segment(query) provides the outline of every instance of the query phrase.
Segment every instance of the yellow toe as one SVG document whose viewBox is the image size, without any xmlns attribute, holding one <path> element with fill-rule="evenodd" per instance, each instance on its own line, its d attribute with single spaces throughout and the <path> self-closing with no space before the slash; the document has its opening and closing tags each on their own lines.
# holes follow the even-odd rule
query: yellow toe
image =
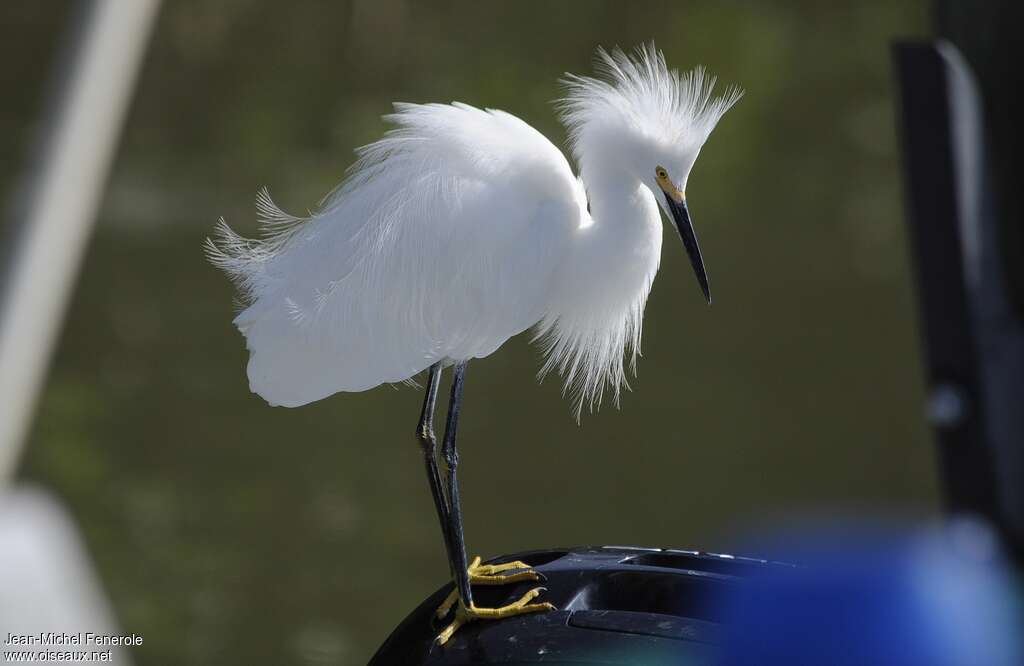
<svg viewBox="0 0 1024 666">
<path fill-rule="evenodd" d="M 480 608 L 473 605 L 467 607 L 460 599 L 457 588 L 452 590 L 435 612 L 439 619 L 446 617 L 455 608 L 454 618 L 438 635 L 435 640 L 438 645 L 444 645 L 459 628 L 470 622 L 477 620 L 496 620 L 529 613 L 550 611 L 556 609 L 554 605 L 548 602 L 530 603 L 546 589 L 539 586 L 528 591 L 518 600 L 508 605 L 496 608 Z M 523 561 L 516 561 L 492 565 L 481 565 L 481 557 L 475 557 L 467 569 L 469 574 L 471 585 L 498 585 L 540 580 L 542 576 Z M 514 570 L 516 573 L 503 573 Z"/>
</svg>

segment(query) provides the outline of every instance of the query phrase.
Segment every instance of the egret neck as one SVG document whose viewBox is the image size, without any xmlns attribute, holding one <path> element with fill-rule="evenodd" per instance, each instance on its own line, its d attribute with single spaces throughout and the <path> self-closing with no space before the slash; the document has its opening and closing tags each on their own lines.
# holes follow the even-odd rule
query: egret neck
<svg viewBox="0 0 1024 666">
<path fill-rule="evenodd" d="M 662 227 L 656 201 L 649 187 L 627 171 L 616 167 L 594 168 L 585 163 L 582 174 L 590 206 L 590 217 L 579 228 L 564 270 L 562 287 L 572 294 L 572 298 L 560 298 L 559 303 L 598 316 L 609 308 L 629 309 L 640 299 L 645 298 L 659 266 L 662 242 Z"/>
</svg>

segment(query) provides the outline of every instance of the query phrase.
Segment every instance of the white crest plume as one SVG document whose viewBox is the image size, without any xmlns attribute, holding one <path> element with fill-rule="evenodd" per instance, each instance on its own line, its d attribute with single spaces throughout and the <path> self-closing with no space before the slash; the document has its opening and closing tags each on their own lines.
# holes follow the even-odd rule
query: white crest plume
<svg viewBox="0 0 1024 666">
<path fill-rule="evenodd" d="M 743 96 L 743 90 L 736 86 L 729 86 L 722 96 L 712 97 L 717 78 L 707 74 L 703 66 L 684 73 L 668 67 L 663 53 L 651 43 L 636 49 L 633 59 L 617 46 L 610 53 L 599 46 L 594 69 L 605 78 L 595 78 L 567 73 L 563 79 L 568 95 L 559 103 L 563 121 L 569 129 L 574 156 L 582 160 L 588 132 L 595 129 L 631 132 L 667 145 L 675 145 L 681 150 L 698 151 L 725 112 Z"/>
</svg>

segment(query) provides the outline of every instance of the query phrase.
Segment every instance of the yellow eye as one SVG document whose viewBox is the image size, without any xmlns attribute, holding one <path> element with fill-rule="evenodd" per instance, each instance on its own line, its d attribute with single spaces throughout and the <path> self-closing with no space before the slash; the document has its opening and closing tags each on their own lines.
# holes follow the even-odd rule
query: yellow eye
<svg viewBox="0 0 1024 666">
<path fill-rule="evenodd" d="M 659 166 L 656 170 L 656 176 L 660 179 L 664 180 L 668 178 L 668 175 L 665 169 Z"/>
</svg>

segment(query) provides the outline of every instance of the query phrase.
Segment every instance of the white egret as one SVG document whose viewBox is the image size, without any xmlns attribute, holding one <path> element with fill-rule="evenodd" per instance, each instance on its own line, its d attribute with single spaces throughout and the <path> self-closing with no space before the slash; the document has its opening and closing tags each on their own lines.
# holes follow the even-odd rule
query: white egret
<svg viewBox="0 0 1024 666">
<path fill-rule="evenodd" d="M 539 579 L 525 563 L 467 567 L 457 480 L 456 432 L 467 363 L 495 352 L 509 338 L 532 327 L 547 357 L 540 374 L 559 369 L 577 412 L 598 406 L 607 387 L 617 398 L 626 381 L 623 356 L 639 354 L 643 309 L 660 260 L 662 237 L 659 204 L 678 231 L 706 300 L 711 301 L 709 283 L 685 198 L 687 177 L 701 148 L 720 118 L 743 94 L 735 87 L 713 98 L 714 79 L 699 68 L 684 74 L 671 70 L 653 44 L 629 54 L 598 50 L 599 78 L 567 75 L 560 109 L 580 171 L 577 179 L 564 155 L 538 131 L 509 113 L 461 104 L 398 104 L 386 119 L 398 127 L 361 150 L 344 183 L 307 218 L 293 217 L 277 208 L 264 189 L 257 201 L 265 237 L 245 240 L 220 221 L 216 241 L 207 241 L 208 257 L 237 283 L 245 308 L 233 321 L 247 339 L 249 387 L 272 405 L 297 407 L 340 392 L 366 390 L 384 383 L 404 382 L 428 370 L 426 394 L 417 432 L 457 589 L 438 612 L 443 618 L 455 606 L 455 618 L 437 639 L 443 644 L 464 622 L 551 609 L 551 604 L 530 602 L 542 591 L 534 588 L 515 604 L 493 610 L 473 604 L 471 584 L 495 584 Z M 446 494 L 436 460 L 433 416 L 442 368 L 454 366 L 450 403 L 441 452 L 447 467 Z"/>
</svg>

